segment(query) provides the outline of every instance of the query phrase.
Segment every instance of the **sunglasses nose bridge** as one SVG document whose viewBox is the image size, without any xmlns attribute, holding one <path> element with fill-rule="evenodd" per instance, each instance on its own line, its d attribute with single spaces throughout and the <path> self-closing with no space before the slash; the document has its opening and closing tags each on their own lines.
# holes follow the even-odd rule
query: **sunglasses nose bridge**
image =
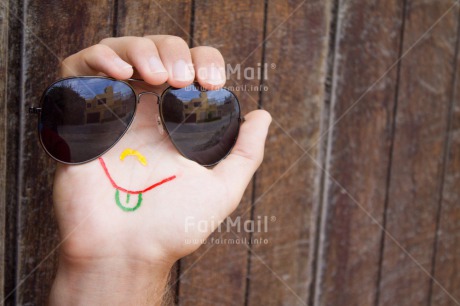
<svg viewBox="0 0 460 306">
<path fill-rule="evenodd" d="M 153 92 L 145 91 L 147 92 L 142 92 L 138 94 L 138 102 L 139 102 L 142 96 L 145 95 L 149 94 L 153 95 L 157 97 L 157 103 L 159 103 L 161 96 L 158 94 L 154 92 Z M 160 115 L 157 115 L 157 119 L 158 131 L 160 134 L 160 135 L 164 135 L 164 130 L 162 122 Z"/>
<path fill-rule="evenodd" d="M 146 91 L 144 92 L 142 92 L 138 94 L 138 103 L 139 103 L 142 96 L 145 95 L 155 95 L 153 96 L 157 97 L 158 101 L 160 100 L 161 96 L 158 94 L 154 92 Z"/>
</svg>

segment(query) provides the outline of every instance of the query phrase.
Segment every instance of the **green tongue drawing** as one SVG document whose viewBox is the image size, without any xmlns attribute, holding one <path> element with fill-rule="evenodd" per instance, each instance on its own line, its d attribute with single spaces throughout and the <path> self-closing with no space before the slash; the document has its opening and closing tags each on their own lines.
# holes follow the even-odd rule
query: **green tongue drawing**
<svg viewBox="0 0 460 306">
<path fill-rule="evenodd" d="M 118 189 L 116 189 L 115 195 L 115 199 L 117 206 L 121 208 L 124 211 L 134 211 L 139 208 L 142 202 L 142 193 L 137 194 L 138 200 L 137 198 L 137 203 L 133 206 L 130 202 L 131 195 L 129 193 L 125 193 L 126 195 L 126 201 L 120 201 L 120 190 Z"/>
</svg>

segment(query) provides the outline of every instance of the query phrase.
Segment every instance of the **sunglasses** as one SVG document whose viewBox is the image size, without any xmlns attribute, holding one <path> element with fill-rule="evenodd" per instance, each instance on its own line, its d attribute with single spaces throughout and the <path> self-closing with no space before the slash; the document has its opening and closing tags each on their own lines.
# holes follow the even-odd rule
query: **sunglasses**
<svg viewBox="0 0 460 306">
<path fill-rule="evenodd" d="M 235 95 L 227 89 L 205 90 L 195 83 L 184 88 L 168 87 L 161 95 L 148 91 L 137 94 L 129 82 L 144 82 L 135 78 L 123 81 L 107 77 L 91 76 L 68 77 L 57 81 L 45 90 L 40 101 L 40 107 L 30 107 L 29 113 L 39 114 L 38 131 L 41 145 L 48 155 L 59 162 L 72 165 L 86 163 L 99 157 L 111 149 L 126 133 L 133 121 L 140 98 L 145 94 L 153 94 L 158 98 L 159 110 L 159 122 L 167 132 L 172 142 L 180 153 L 187 158 L 205 166 L 215 165 L 229 154 L 237 139 L 240 126 L 244 119 L 241 115 L 239 102 Z"/>
</svg>

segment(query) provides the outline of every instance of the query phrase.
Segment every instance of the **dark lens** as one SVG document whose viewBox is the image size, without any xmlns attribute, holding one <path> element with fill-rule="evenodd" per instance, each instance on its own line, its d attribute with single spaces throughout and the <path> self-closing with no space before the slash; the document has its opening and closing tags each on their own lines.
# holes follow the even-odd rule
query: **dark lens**
<svg viewBox="0 0 460 306">
<path fill-rule="evenodd" d="M 173 142 L 178 149 L 186 157 L 203 165 L 212 165 L 218 162 L 228 154 L 234 145 L 239 132 L 240 107 L 237 99 L 233 93 L 225 89 L 210 91 L 202 90 L 194 84 L 181 89 L 170 88 L 162 95 L 161 112 L 167 130 Z"/>
<path fill-rule="evenodd" d="M 67 163 L 82 163 L 98 157 L 114 145 L 126 131 L 133 118 L 136 107 L 136 95 L 130 86 L 123 82 L 101 77 L 78 77 L 61 80 L 55 83 L 46 90 L 42 98 L 42 108 L 39 129 L 42 144 L 48 153 L 59 161 Z"/>
</svg>

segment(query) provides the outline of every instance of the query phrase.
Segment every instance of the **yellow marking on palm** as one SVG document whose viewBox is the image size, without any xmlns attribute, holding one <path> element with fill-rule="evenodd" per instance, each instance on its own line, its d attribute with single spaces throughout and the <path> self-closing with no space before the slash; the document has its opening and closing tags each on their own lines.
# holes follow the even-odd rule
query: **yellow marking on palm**
<svg viewBox="0 0 460 306">
<path fill-rule="evenodd" d="M 127 148 L 122 152 L 120 156 L 120 160 L 124 160 L 126 156 L 136 156 L 140 163 L 145 166 L 147 165 L 147 161 L 145 157 L 139 152 L 138 151 L 133 149 Z"/>
</svg>

